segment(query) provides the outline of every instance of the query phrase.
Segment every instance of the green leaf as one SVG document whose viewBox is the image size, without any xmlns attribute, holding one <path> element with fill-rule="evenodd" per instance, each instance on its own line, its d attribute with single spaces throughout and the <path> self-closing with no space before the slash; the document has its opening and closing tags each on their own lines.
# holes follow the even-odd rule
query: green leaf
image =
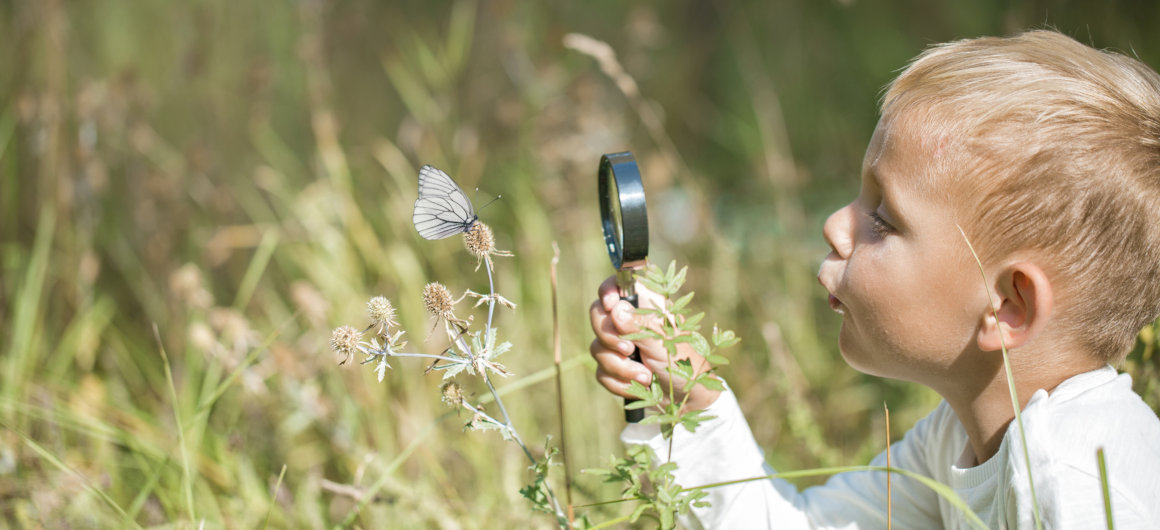
<svg viewBox="0 0 1160 530">
<path fill-rule="evenodd" d="M 641 283 L 647 288 L 652 291 L 663 294 L 666 290 L 663 284 L 646 277 L 638 277 L 637 280 Z"/>
<path fill-rule="evenodd" d="M 703 335 L 696 331 L 692 331 L 689 336 L 692 337 L 691 344 L 695 352 L 703 357 L 707 357 L 710 355 L 711 351 L 710 345 Z"/>
<path fill-rule="evenodd" d="M 673 302 L 668 311 L 675 314 L 680 312 L 693 299 L 695 292 L 690 292 Z"/>
<path fill-rule="evenodd" d="M 653 315 L 658 317 L 663 316 L 664 312 L 658 309 L 648 308 L 635 308 L 633 313 L 640 315 Z"/>
<path fill-rule="evenodd" d="M 713 344 L 719 348 L 725 348 L 730 347 L 736 344 L 740 341 L 731 330 L 720 330 L 715 324 L 713 334 Z"/>
<path fill-rule="evenodd" d="M 674 290 L 679 289 L 685 283 L 688 267 L 685 265 L 673 279 L 672 281 L 674 285 Z"/>
<path fill-rule="evenodd" d="M 659 524 L 660 528 L 664 529 L 668 529 L 675 528 L 674 513 L 670 510 L 663 510 L 658 508 L 658 514 L 660 519 Z"/>
<path fill-rule="evenodd" d="M 649 263 L 646 267 L 643 272 L 638 275 L 638 277 L 644 278 L 657 283 L 664 283 L 664 274 L 662 269 L 657 265 L 653 263 Z"/>
<path fill-rule="evenodd" d="M 731 364 L 728 358 L 723 356 L 714 354 L 709 355 L 705 356 L 706 360 L 713 366 L 726 365 Z"/>
<path fill-rule="evenodd" d="M 599 476 L 608 476 L 614 474 L 612 470 L 601 468 L 588 468 L 580 470 L 582 474 L 589 474 Z"/>
<path fill-rule="evenodd" d="M 721 380 L 714 377 L 705 377 L 699 381 L 699 384 L 711 390 L 724 391 L 724 386 L 721 381 Z"/>
<path fill-rule="evenodd" d="M 649 339 L 658 340 L 664 338 L 657 332 L 650 329 L 645 329 L 638 332 L 627 334 L 620 336 L 621 339 L 633 341 Z"/>
<path fill-rule="evenodd" d="M 638 423 L 642 425 L 654 424 L 673 423 L 673 416 L 670 415 L 658 414 L 659 415 L 647 416 Z"/>
<path fill-rule="evenodd" d="M 663 401 L 664 395 L 663 391 L 660 384 L 655 379 L 650 386 L 650 389 L 652 394 L 651 398 L 654 403 L 659 403 Z"/>
<path fill-rule="evenodd" d="M 706 413 L 702 410 L 697 410 L 686 414 L 682 417 L 680 422 L 690 433 L 695 432 L 700 425 L 705 422 L 715 418 L 715 417 Z"/>
<path fill-rule="evenodd" d="M 634 410 L 647 408 L 655 405 L 656 404 L 645 400 L 639 400 L 628 403 L 624 406 L 625 410 Z"/>
<path fill-rule="evenodd" d="M 682 359 L 673 364 L 668 371 L 672 374 L 683 379 L 692 379 L 694 376 L 694 372 L 691 361 L 687 359 Z"/>
<path fill-rule="evenodd" d="M 635 523 L 639 518 L 651 505 L 646 503 L 642 503 L 636 507 L 632 513 L 629 520 L 631 523 Z"/>
<path fill-rule="evenodd" d="M 626 391 L 635 397 L 640 400 L 647 401 L 652 400 L 654 396 L 649 388 L 644 386 L 639 382 L 634 380 L 630 384 Z"/>
<path fill-rule="evenodd" d="M 698 329 L 700 321 L 704 318 L 705 314 L 704 312 L 700 312 L 685 319 L 679 324 L 679 329 L 683 331 L 690 331 Z"/>
</svg>

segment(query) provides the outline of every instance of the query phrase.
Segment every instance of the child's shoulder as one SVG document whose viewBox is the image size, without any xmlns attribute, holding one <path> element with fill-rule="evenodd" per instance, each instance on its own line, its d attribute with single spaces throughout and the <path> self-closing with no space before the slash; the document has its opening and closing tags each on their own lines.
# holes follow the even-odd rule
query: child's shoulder
<svg viewBox="0 0 1160 530">
<path fill-rule="evenodd" d="M 1114 448 L 1124 451 L 1147 453 L 1160 462 L 1160 420 L 1156 415 L 1132 389 L 1130 375 L 1118 374 L 1110 365 L 1096 370 L 1076 375 L 1066 380 L 1049 393 L 1041 389 L 1032 396 L 1023 412 L 1023 420 L 1029 444 L 1033 450 L 1036 442 L 1050 449 L 1057 456 L 1080 450 L 1094 462 L 1094 450 L 1102 446 L 1106 452 Z"/>
<path fill-rule="evenodd" d="M 1113 429 L 1126 428 L 1130 430 L 1149 429 L 1160 429 L 1160 420 L 1156 415 L 1132 389 L 1131 377 L 1127 374 L 1119 374 L 1109 365 L 1099 369 L 1076 375 L 1066 380 L 1049 393 L 1043 390 L 1038 391 L 1032 396 L 1023 412 L 1025 421 L 1042 423 L 1036 426 L 1056 433 L 1069 430 L 1079 430 L 1092 437 L 1098 438 L 1104 435 L 1087 427 L 1103 425 Z"/>
<path fill-rule="evenodd" d="M 1104 451 L 1107 478 L 1117 516 L 1133 521 L 1138 517 L 1160 517 L 1151 503 L 1160 495 L 1160 419 L 1131 388 L 1131 378 L 1126 374 L 1118 374 L 1110 366 L 1071 377 L 1050 393 L 1041 390 L 1033 396 L 1023 412 L 1027 448 L 1037 492 L 1044 511 L 1069 519 L 1102 511 L 1102 492 L 1097 450 Z M 1026 466 L 1017 429 L 1013 423 L 1006 436 L 1010 451 L 1011 471 L 1020 478 Z M 1101 510 L 1088 510 L 1094 506 Z"/>
</svg>

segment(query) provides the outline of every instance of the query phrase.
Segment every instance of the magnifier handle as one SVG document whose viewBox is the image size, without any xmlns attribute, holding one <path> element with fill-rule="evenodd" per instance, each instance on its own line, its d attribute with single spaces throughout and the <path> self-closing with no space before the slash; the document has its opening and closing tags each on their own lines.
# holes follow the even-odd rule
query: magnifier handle
<svg viewBox="0 0 1160 530">
<path fill-rule="evenodd" d="M 634 409 L 632 410 L 625 410 L 625 421 L 628 423 L 637 423 L 644 419 L 644 409 Z M 622 297 L 622 300 L 626 300 L 634 307 L 638 307 L 638 298 L 635 293 L 626 297 Z M 637 346 L 629 357 L 632 361 L 641 362 L 640 350 Z M 639 400 L 629 398 L 625 398 L 625 406 Z"/>
</svg>

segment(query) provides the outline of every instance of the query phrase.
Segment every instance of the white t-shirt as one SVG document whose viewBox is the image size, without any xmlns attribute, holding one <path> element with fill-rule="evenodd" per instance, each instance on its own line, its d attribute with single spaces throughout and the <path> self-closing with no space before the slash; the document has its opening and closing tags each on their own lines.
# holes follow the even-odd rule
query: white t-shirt
<svg viewBox="0 0 1160 530">
<path fill-rule="evenodd" d="M 1160 528 L 1160 420 L 1131 388 L 1131 377 L 1108 366 L 1067 379 L 1049 394 L 1044 389 L 1034 393 L 1022 414 L 1038 505 L 1045 528 L 1106 528 L 1106 517 L 1097 464 L 1096 448 L 1104 448 L 1116 529 Z M 996 455 L 980 465 L 965 468 L 958 465 L 972 455 L 964 428 L 945 401 L 891 447 L 891 466 L 930 477 L 952 488 L 989 528 L 1034 528 L 1030 487 L 1022 444 L 1014 421 L 1006 432 Z M 800 492 L 786 480 L 768 479 L 709 489 L 710 508 L 694 508 L 694 518 L 682 521 L 691 528 L 886 528 L 886 472 L 867 471 L 837 474 L 824 484 Z M 671 458 L 680 465 L 675 474 L 678 484 L 691 487 L 776 473 L 764 460 L 733 394 L 727 389 L 707 411 L 717 418 L 705 423 L 692 434 L 678 426 Z M 892 478 L 892 526 L 899 529 L 972 528 L 965 515 L 931 489 L 911 478 L 896 474 Z M 656 425 L 628 425 L 620 437 L 627 443 L 648 443 L 662 460 L 668 453 L 668 441 L 662 438 Z M 872 466 L 886 466 L 884 452 L 873 459 Z"/>
</svg>

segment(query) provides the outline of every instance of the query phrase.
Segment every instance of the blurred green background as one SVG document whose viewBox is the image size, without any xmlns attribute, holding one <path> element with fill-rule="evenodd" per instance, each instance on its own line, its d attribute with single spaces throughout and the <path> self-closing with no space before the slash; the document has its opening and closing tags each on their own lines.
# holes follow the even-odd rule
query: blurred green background
<svg viewBox="0 0 1160 530">
<path fill-rule="evenodd" d="M 520 308 L 496 314 L 501 334 L 516 347 L 501 360 L 517 375 L 497 382 L 523 438 L 537 446 L 560 429 L 552 381 L 551 242 L 561 247 L 559 304 L 564 356 L 574 360 L 564 374 L 569 460 L 574 469 L 600 466 L 619 451 L 620 404 L 592 380 L 586 309 L 610 267 L 602 247 L 594 183 L 599 155 L 631 148 L 643 165 L 653 231 L 653 261 L 688 263 L 697 306 L 744 338 L 725 370 L 771 463 L 785 470 L 864 462 L 883 447 L 883 402 L 890 406 L 895 439 L 938 401 L 919 387 L 861 376 L 843 363 L 835 348 L 838 324 L 813 276 L 826 250 L 819 231 L 826 214 L 852 198 L 881 89 L 907 61 L 932 42 L 1050 26 L 1092 45 L 1120 50 L 1160 67 L 1156 2 L 1052 1 L 541 2 L 491 1 L 13 1 L 0 5 L 0 527 L 38 527 L 270 527 L 467 528 L 550 526 L 549 518 L 532 514 L 516 491 L 531 479 L 523 454 L 493 432 L 464 433 L 465 420 L 439 403 L 439 375 L 423 375 L 425 362 L 398 360 L 381 385 L 370 370 L 338 365 L 327 344 L 332 327 L 365 324 L 364 302 L 379 293 L 395 302 L 414 349 L 436 354 L 446 346 L 421 308 L 420 289 L 436 279 L 456 291 L 486 289 L 486 277 L 456 238 L 435 243 L 419 239 L 410 224 L 419 165 L 445 168 L 479 203 L 503 195 L 480 214 L 515 257 L 497 261 L 497 289 Z M 1149 329 L 1125 366 L 1153 408 L 1160 404 L 1154 329 Z M 614 498 L 619 492 L 576 472 L 576 505 Z M 574 32 L 608 44 L 624 72 L 607 74 Z M 628 508 L 591 509 L 595 520 L 607 520 Z"/>
</svg>

